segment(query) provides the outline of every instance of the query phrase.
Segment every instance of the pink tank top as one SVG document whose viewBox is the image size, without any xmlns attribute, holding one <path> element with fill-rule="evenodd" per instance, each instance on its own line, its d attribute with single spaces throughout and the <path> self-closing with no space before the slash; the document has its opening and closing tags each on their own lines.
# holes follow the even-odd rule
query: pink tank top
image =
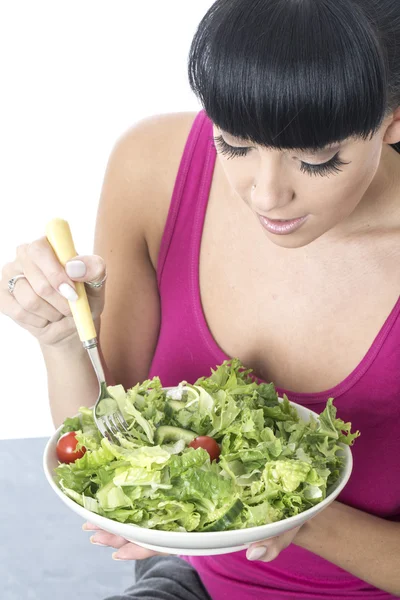
<svg viewBox="0 0 400 600">
<path fill-rule="evenodd" d="M 164 386 L 172 386 L 183 380 L 193 382 L 201 376 L 209 375 L 211 369 L 228 358 L 216 343 L 207 325 L 200 300 L 199 279 L 199 254 L 203 227 L 216 157 L 212 139 L 212 125 L 202 110 L 197 116 L 187 141 L 177 177 L 159 256 L 158 279 L 162 313 L 160 333 L 149 376 L 159 375 Z M 343 381 L 332 389 L 313 394 L 297 393 L 281 389 L 292 400 L 317 412 L 322 412 L 328 397 L 333 396 L 341 419 L 352 422 L 354 430 L 359 429 L 362 434 L 353 448 L 354 468 L 351 479 L 338 500 L 357 509 L 394 521 L 400 521 L 400 298 L 369 350 L 355 370 Z M 321 558 L 292 544 L 275 560 L 269 563 L 247 561 L 245 552 L 209 557 L 185 557 L 197 570 L 213 600 L 287 600 L 364 599 L 385 600 L 395 597 L 371 586 Z"/>
</svg>

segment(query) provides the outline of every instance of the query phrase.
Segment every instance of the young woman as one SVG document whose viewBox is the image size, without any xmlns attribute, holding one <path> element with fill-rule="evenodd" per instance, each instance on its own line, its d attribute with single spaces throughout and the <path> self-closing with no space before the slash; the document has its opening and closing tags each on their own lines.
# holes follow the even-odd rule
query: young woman
<svg viewBox="0 0 400 600">
<path fill-rule="evenodd" d="M 158 556 L 99 530 L 91 540 L 117 548 L 115 559 L 147 559 L 137 563 L 137 583 L 122 598 L 201 600 L 210 597 L 215 600 L 384 599 L 400 597 L 400 299 L 400 84 L 400 0 L 218 0 L 203 19 L 191 45 L 189 79 L 205 110 L 197 114 L 160 115 L 138 124 L 118 141 L 107 168 L 98 215 L 94 256 L 79 256 L 62 269 L 44 238 L 19 247 L 14 261 L 4 267 L 1 288 L 1 309 L 38 339 L 47 366 L 52 413 L 56 426 L 83 403 L 91 405 L 97 395 L 97 383 L 88 359 L 77 337 L 66 299 L 74 300 L 74 281 L 85 281 L 100 337 L 109 381 L 129 386 L 158 374 L 166 386 L 203 376 L 228 357 L 238 357 L 262 379 L 273 382 L 293 400 L 320 412 L 329 396 L 334 396 L 339 415 L 362 434 L 353 448 L 354 472 L 339 500 L 301 528 L 232 555 L 183 559 Z"/>
</svg>

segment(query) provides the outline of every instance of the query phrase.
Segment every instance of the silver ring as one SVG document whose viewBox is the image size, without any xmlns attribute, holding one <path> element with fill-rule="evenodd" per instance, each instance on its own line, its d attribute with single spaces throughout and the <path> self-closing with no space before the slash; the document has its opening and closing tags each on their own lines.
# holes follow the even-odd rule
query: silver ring
<svg viewBox="0 0 400 600">
<path fill-rule="evenodd" d="M 20 279 L 23 278 L 27 279 L 25 278 L 27 277 L 23 274 L 18 274 L 10 279 L 8 282 L 8 290 L 10 294 L 13 294 L 16 282 Z"/>
<path fill-rule="evenodd" d="M 98 282 L 92 282 L 94 281 L 86 282 L 85 282 L 89 287 L 97 289 L 102 287 L 104 284 L 107 278 L 107 272 L 106 272 L 102 280 Z"/>
</svg>

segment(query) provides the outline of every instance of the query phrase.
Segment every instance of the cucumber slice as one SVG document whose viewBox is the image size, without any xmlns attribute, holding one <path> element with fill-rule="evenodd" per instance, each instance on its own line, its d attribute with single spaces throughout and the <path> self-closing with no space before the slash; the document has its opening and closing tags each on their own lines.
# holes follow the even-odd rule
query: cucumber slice
<svg viewBox="0 0 400 600">
<path fill-rule="evenodd" d="M 169 426 L 161 426 L 156 429 L 154 438 L 157 445 L 164 443 L 170 442 L 174 442 L 183 439 L 187 445 L 188 444 L 197 437 L 196 433 L 192 431 L 177 427 Z"/>
<path fill-rule="evenodd" d="M 201 530 L 202 532 L 223 531 L 228 529 L 235 521 L 244 508 L 244 505 L 240 499 L 236 499 L 234 503 L 230 506 L 226 512 L 215 521 Z"/>
<path fill-rule="evenodd" d="M 177 400 L 170 399 L 172 400 L 168 400 L 168 405 L 175 411 L 179 411 L 186 407 L 185 406 L 186 402 Z"/>
</svg>

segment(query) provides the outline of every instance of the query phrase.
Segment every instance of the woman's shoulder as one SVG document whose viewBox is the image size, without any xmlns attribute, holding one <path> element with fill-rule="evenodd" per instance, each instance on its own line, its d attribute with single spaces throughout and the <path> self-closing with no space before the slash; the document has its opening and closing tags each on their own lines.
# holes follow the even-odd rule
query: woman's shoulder
<svg viewBox="0 0 400 600">
<path fill-rule="evenodd" d="M 102 315 L 101 336 L 102 349 L 108 366 L 115 380 L 129 387 L 146 378 L 151 362 L 159 331 L 159 315 L 160 311 L 156 277 L 156 263 L 176 175 L 187 136 L 196 115 L 191 113 L 156 116 L 140 121 L 123 134 L 116 143 L 110 155 L 103 183 L 97 218 L 94 252 L 105 259 L 109 276 L 105 309 Z"/>
<path fill-rule="evenodd" d="M 125 208 L 127 218 L 140 219 L 153 267 L 157 262 L 158 252 L 167 217 L 176 177 L 186 142 L 194 121 L 198 113 L 194 112 L 179 112 L 155 115 L 139 121 L 131 127 L 118 139 L 110 159 L 120 173 L 119 180 L 124 187 L 122 196 L 129 202 Z"/>
</svg>

